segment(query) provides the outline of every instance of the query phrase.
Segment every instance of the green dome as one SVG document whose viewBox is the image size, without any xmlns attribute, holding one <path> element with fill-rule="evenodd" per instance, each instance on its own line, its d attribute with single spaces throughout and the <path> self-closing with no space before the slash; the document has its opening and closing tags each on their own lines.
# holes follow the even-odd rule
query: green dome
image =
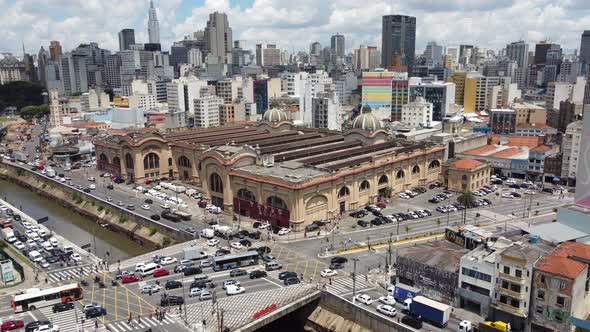
<svg viewBox="0 0 590 332">
<path fill-rule="evenodd" d="M 354 129 L 360 129 L 366 131 L 374 131 L 382 129 L 381 123 L 373 114 L 369 113 L 364 113 L 359 115 L 353 120 L 352 127 Z"/>
<path fill-rule="evenodd" d="M 285 112 L 279 109 L 268 109 L 263 115 L 263 119 L 264 121 L 275 122 L 288 121 L 288 118 Z"/>
</svg>

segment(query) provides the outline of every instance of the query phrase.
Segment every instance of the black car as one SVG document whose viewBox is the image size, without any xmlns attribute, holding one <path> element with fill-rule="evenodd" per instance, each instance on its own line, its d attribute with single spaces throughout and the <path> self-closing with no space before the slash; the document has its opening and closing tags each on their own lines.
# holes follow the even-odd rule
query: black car
<svg viewBox="0 0 590 332">
<path fill-rule="evenodd" d="M 193 281 L 190 286 L 190 289 L 197 288 L 203 289 L 210 288 L 215 288 L 216 286 L 213 282 L 207 281 Z"/>
<path fill-rule="evenodd" d="M 183 274 L 186 276 L 194 275 L 202 273 L 202 269 L 199 267 L 190 266 L 185 268 L 184 267 Z"/>
<path fill-rule="evenodd" d="M 106 187 L 108 188 L 106 189 L 113 190 L 114 188 L 114 186 L 112 184 L 108 184 Z"/>
<path fill-rule="evenodd" d="M 318 225 L 316 224 L 310 224 L 305 227 L 305 232 L 311 232 L 318 231 L 320 229 Z"/>
<path fill-rule="evenodd" d="M 151 215 L 150 218 L 155 221 L 159 221 L 161 218 L 159 215 L 155 214 L 153 215 Z"/>
<path fill-rule="evenodd" d="M 267 253 L 265 254 L 271 253 L 271 248 L 270 248 L 266 246 L 262 246 L 262 247 L 257 248 L 257 251 L 261 254 Z"/>
<path fill-rule="evenodd" d="M 508 187 L 516 189 L 520 189 L 521 188 L 519 184 L 512 184 Z"/>
<path fill-rule="evenodd" d="M 74 309 L 74 303 L 72 302 L 67 302 L 63 303 L 58 303 L 53 305 L 52 309 L 53 313 L 55 313 L 69 310 Z"/>
<path fill-rule="evenodd" d="M 254 279 L 266 277 L 267 275 L 266 271 L 258 270 L 257 270 L 250 272 L 249 276 L 251 278 L 249 279 Z"/>
<path fill-rule="evenodd" d="M 29 323 L 25 325 L 25 332 L 32 332 L 40 326 L 46 325 L 50 325 L 51 323 L 51 322 L 43 320 L 44 321 L 34 321 Z"/>
<path fill-rule="evenodd" d="M 106 308 L 98 307 L 88 309 L 85 313 L 86 319 L 88 319 L 103 316 L 107 314 L 107 312 Z"/>
<path fill-rule="evenodd" d="M 164 295 L 161 297 L 160 306 L 170 306 L 184 304 L 184 298 L 180 296 L 168 295 Z"/>
<path fill-rule="evenodd" d="M 357 221 L 357 225 L 358 225 L 362 227 L 366 227 L 368 226 L 368 222 L 364 220 L 359 220 Z"/>
<path fill-rule="evenodd" d="M 289 277 L 283 281 L 286 286 L 300 283 L 300 280 L 296 277 Z"/>
<path fill-rule="evenodd" d="M 554 189 L 552 188 L 546 187 L 548 188 L 543 188 L 542 191 L 545 192 L 553 194 L 554 193 Z"/>
<path fill-rule="evenodd" d="M 482 200 L 486 202 L 487 204 L 488 202 L 488 205 L 492 204 L 492 201 L 486 198 L 485 198 Z"/>
<path fill-rule="evenodd" d="M 15 237 L 20 241 L 24 243 L 29 239 L 25 236 L 26 235 L 20 234 L 16 235 L 15 233 Z"/>
<path fill-rule="evenodd" d="M 344 268 L 344 264 L 342 263 L 331 263 L 329 267 L 329 269 L 334 270 L 342 269 Z"/>
<path fill-rule="evenodd" d="M 86 193 L 90 193 L 91 191 L 91 189 L 89 188 L 85 188 L 82 190 Z"/>
<path fill-rule="evenodd" d="M 16 214 L 12 216 L 12 219 L 15 221 L 21 221 L 21 219 L 20 215 Z"/>
<path fill-rule="evenodd" d="M 519 197 L 519 198 L 523 196 L 519 193 L 517 192 L 513 192 L 511 193 L 513 197 Z"/>
<path fill-rule="evenodd" d="M 147 204 L 153 204 L 153 200 L 149 199 L 145 199 L 144 202 Z"/>
<path fill-rule="evenodd" d="M 215 256 L 219 256 L 228 255 L 232 252 L 231 251 L 226 249 L 219 249 L 215 252 Z"/>
<path fill-rule="evenodd" d="M 57 258 L 51 255 L 52 256 L 47 256 L 46 259 L 47 262 L 51 264 L 55 263 L 57 262 Z"/>
<path fill-rule="evenodd" d="M 339 256 L 335 257 L 334 256 L 331 260 L 331 263 L 340 263 L 342 264 L 347 262 L 348 260 L 347 258 Z"/>
<path fill-rule="evenodd" d="M 411 316 L 407 315 L 403 317 L 402 317 L 401 321 L 402 323 L 407 325 L 416 329 L 421 329 L 423 325 L 422 321 L 418 318 Z"/>
<path fill-rule="evenodd" d="M 247 272 L 244 270 L 239 269 L 235 270 L 232 270 L 230 273 L 230 277 L 235 277 L 247 275 Z"/>
<path fill-rule="evenodd" d="M 384 222 L 382 220 L 375 218 L 377 219 L 373 219 L 371 222 L 372 225 L 378 226 L 383 224 Z"/>
<path fill-rule="evenodd" d="M 180 288 L 183 286 L 182 282 L 174 280 L 170 280 L 166 282 L 165 287 L 166 290 Z"/>
<path fill-rule="evenodd" d="M 367 215 L 367 212 L 364 210 L 357 210 L 359 211 L 354 211 L 349 214 L 351 217 L 356 218 L 361 218 Z"/>
<path fill-rule="evenodd" d="M 125 180 L 119 177 L 118 177 L 114 179 L 113 178 L 113 182 L 117 183 L 115 184 L 120 184 L 124 182 Z"/>
<path fill-rule="evenodd" d="M 252 244 L 253 243 L 249 240 L 245 239 L 244 240 L 240 240 L 239 242 L 242 246 L 246 247 L 250 247 Z"/>
<path fill-rule="evenodd" d="M 291 277 L 297 277 L 297 273 L 290 271 L 287 271 L 279 273 L 278 278 L 280 280 L 284 280 Z"/>
<path fill-rule="evenodd" d="M 312 221 L 314 222 L 311 224 L 316 225 L 319 227 L 325 226 L 326 223 L 320 220 L 315 220 L 317 221 Z"/>
</svg>

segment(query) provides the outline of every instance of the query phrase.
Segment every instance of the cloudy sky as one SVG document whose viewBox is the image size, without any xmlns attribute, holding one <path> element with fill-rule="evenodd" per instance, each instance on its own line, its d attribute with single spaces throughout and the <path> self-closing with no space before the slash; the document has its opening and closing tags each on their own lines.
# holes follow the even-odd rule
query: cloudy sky
<svg viewBox="0 0 590 332">
<path fill-rule="evenodd" d="M 590 0 L 408 0 L 402 1 L 384 0 L 154 0 L 158 13 L 163 47 L 167 49 L 171 43 L 194 31 L 203 29 L 209 13 L 217 10 L 228 13 L 235 39 L 246 39 L 250 48 L 260 41 L 274 42 L 289 50 L 308 50 L 310 42 L 317 41 L 328 46 L 330 36 L 337 32 L 345 35 L 348 52 L 360 44 L 381 46 L 381 16 L 387 14 L 405 14 L 417 17 L 417 53 L 421 53 L 428 41 L 435 41 L 444 45 L 472 44 L 495 49 L 503 47 L 507 42 L 523 39 L 530 43 L 547 38 L 562 44 L 565 49 L 571 51 L 579 48 L 580 35 L 584 29 L 590 29 Z M 66 51 L 83 42 L 96 41 L 102 48 L 118 50 L 117 32 L 123 28 L 135 28 L 137 43 L 147 42 L 147 11 L 150 0 L 0 0 L 0 52 L 21 52 L 23 41 L 27 51 L 36 53 L 41 45 L 48 45 L 50 40 L 60 40 Z"/>
</svg>

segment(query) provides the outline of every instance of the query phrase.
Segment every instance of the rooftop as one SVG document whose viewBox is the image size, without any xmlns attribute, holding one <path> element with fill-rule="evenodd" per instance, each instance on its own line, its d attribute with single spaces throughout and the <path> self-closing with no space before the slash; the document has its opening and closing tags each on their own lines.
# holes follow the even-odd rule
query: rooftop
<svg viewBox="0 0 590 332">
<path fill-rule="evenodd" d="M 512 147 L 496 152 L 490 155 L 490 157 L 501 158 L 508 158 L 519 154 L 523 152 L 521 149 L 514 147 Z"/>
<path fill-rule="evenodd" d="M 461 169 L 466 169 L 470 170 L 480 166 L 484 164 L 483 163 L 477 160 L 469 158 L 464 158 L 466 159 L 461 159 L 454 162 L 451 164 L 454 166 Z"/>
<path fill-rule="evenodd" d="M 531 151 L 542 152 L 546 152 L 552 150 L 552 147 L 545 145 L 539 145 L 531 150 Z"/>
<path fill-rule="evenodd" d="M 590 260 L 590 245 L 573 242 L 563 242 L 554 251 L 539 261 L 535 266 L 535 268 L 541 271 L 573 279 L 588 268 L 588 264 L 583 263 L 574 258 L 580 258 L 584 260 Z"/>
<path fill-rule="evenodd" d="M 552 129 L 554 128 L 546 124 L 538 123 L 534 123 L 530 124 L 526 123 L 522 123 L 515 126 L 518 128 L 531 128 L 548 129 Z"/>
<path fill-rule="evenodd" d="M 483 155 L 492 151 L 496 150 L 496 146 L 494 145 L 486 145 L 475 149 L 469 150 L 464 152 L 464 154 L 469 155 Z"/>
<path fill-rule="evenodd" d="M 421 244 L 403 249 L 399 249 L 399 255 L 404 257 L 427 265 L 437 267 L 452 272 L 458 272 L 461 258 L 470 251 L 448 241 L 437 241 Z"/>
</svg>

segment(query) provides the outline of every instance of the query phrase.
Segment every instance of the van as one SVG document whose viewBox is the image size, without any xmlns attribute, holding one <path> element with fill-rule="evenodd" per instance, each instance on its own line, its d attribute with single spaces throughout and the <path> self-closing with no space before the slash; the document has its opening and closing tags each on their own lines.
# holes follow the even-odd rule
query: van
<svg viewBox="0 0 590 332">
<path fill-rule="evenodd" d="M 194 281 L 197 282 L 207 282 L 209 281 L 209 277 L 207 275 L 203 274 L 199 275 L 198 275 L 194 277 Z"/>
<path fill-rule="evenodd" d="M 139 273 L 140 275 L 144 277 L 153 274 L 154 270 L 161 268 L 161 267 L 159 264 L 151 262 L 146 264 L 142 267 L 140 268 Z"/>
<path fill-rule="evenodd" d="M 28 252 L 28 254 L 29 258 L 34 262 L 39 262 L 43 260 L 43 258 L 39 252 L 35 250 Z"/>
<path fill-rule="evenodd" d="M 63 247 L 63 252 L 64 250 L 65 254 L 70 255 L 74 252 L 72 247 L 67 245 Z"/>
<path fill-rule="evenodd" d="M 267 271 L 271 271 L 278 270 L 282 269 L 282 265 L 275 261 L 272 261 L 265 264 L 265 270 Z"/>
</svg>

